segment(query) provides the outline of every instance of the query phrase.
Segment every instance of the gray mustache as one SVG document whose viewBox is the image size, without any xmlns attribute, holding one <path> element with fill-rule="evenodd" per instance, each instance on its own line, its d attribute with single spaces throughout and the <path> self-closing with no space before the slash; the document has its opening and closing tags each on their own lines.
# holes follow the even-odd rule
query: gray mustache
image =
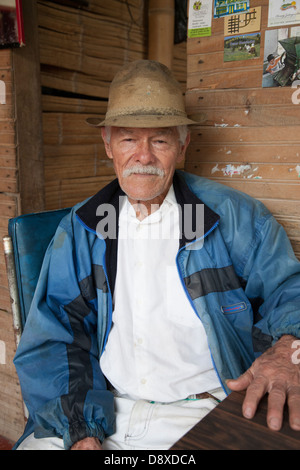
<svg viewBox="0 0 300 470">
<path fill-rule="evenodd" d="M 127 177 L 135 173 L 136 174 L 142 174 L 155 175 L 160 177 L 164 177 L 165 173 L 163 170 L 151 165 L 149 166 L 134 166 L 123 171 L 123 177 Z"/>
</svg>

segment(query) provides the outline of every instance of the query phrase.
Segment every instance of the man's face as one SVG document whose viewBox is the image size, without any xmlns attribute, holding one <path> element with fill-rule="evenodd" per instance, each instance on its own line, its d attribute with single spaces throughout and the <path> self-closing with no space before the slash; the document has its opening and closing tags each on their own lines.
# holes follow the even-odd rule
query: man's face
<svg viewBox="0 0 300 470">
<path fill-rule="evenodd" d="M 184 158 L 186 149 L 190 139 L 188 135 L 184 146 L 179 140 L 178 129 L 174 127 L 153 129 L 140 128 L 122 128 L 112 127 L 110 134 L 110 141 L 107 142 L 106 129 L 102 129 L 102 135 L 108 157 L 113 160 L 115 171 L 121 187 L 132 203 L 140 201 L 149 202 L 152 204 L 161 204 L 171 186 L 176 164 Z"/>
</svg>

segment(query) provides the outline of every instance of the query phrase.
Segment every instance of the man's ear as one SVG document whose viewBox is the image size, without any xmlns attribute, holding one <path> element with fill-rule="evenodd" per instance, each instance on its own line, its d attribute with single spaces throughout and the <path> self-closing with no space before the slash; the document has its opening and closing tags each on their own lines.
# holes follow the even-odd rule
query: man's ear
<svg viewBox="0 0 300 470">
<path fill-rule="evenodd" d="M 181 150 L 177 158 L 177 163 L 181 162 L 185 157 L 186 151 L 190 142 L 191 136 L 190 137 L 190 132 L 188 132 L 185 142 L 182 146 L 181 144 Z"/>
<path fill-rule="evenodd" d="M 101 129 L 101 133 L 102 137 L 105 147 L 106 153 L 109 159 L 113 159 L 112 153 L 111 150 L 110 142 L 108 138 L 107 137 L 107 132 L 105 127 L 102 127 Z"/>
</svg>

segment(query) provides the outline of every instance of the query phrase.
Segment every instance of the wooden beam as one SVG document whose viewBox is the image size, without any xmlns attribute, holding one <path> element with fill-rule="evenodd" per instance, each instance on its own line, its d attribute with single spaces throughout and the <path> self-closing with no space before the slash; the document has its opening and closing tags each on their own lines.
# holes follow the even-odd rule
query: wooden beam
<svg viewBox="0 0 300 470">
<path fill-rule="evenodd" d="M 16 128 L 17 150 L 19 166 L 20 213 L 38 212 L 44 209 L 44 188 L 42 140 L 43 140 L 41 99 L 40 68 L 38 37 L 37 9 L 35 0 L 25 0 L 23 3 L 23 11 L 25 42 L 25 47 L 13 50 L 13 64 L 16 110 Z"/>
<path fill-rule="evenodd" d="M 148 47 L 148 58 L 151 60 L 157 60 L 172 69 L 174 49 L 175 10 L 175 4 L 174 0 L 164 0 L 164 3 L 159 0 L 149 0 L 148 35 L 149 44 Z"/>
</svg>

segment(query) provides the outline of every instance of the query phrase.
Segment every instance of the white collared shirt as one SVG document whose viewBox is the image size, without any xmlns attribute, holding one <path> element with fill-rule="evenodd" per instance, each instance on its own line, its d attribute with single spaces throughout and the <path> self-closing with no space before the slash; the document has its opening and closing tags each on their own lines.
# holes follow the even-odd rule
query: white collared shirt
<svg viewBox="0 0 300 470">
<path fill-rule="evenodd" d="M 176 258 L 179 246 L 179 213 L 173 187 L 169 192 L 160 208 L 142 221 L 137 220 L 134 209 L 126 197 L 120 212 L 117 272 L 114 301 L 113 324 L 105 350 L 100 360 L 101 369 L 106 377 L 119 393 L 128 395 L 135 399 L 143 399 L 164 402 L 170 402 L 183 399 L 192 394 L 199 393 L 220 387 L 220 383 L 213 366 L 205 331 L 201 322 L 186 296 L 177 271 Z"/>
</svg>

